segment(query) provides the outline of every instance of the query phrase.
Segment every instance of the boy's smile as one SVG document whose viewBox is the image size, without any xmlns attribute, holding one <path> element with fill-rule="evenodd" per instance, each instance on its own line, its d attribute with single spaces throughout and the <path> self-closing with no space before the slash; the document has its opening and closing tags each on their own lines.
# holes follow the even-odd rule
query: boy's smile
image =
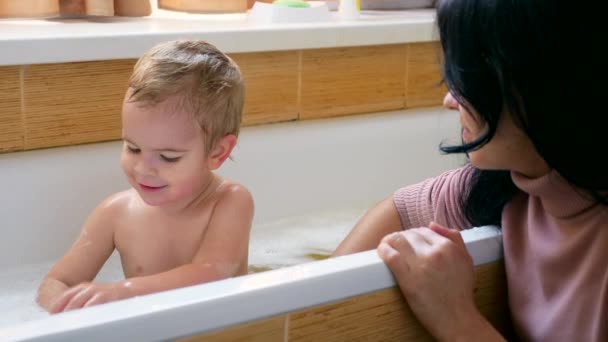
<svg viewBox="0 0 608 342">
<path fill-rule="evenodd" d="M 166 188 L 168 186 L 150 186 L 139 183 L 139 187 L 144 191 L 151 192 L 156 192 Z"/>
<path fill-rule="evenodd" d="M 179 98 L 174 96 L 158 104 L 146 105 L 125 101 L 123 105 L 123 113 L 122 117 L 124 146 L 121 159 L 122 168 L 130 183 L 146 204 L 153 206 L 185 207 L 202 193 L 212 176 L 212 171 L 208 168 L 202 129 L 189 113 L 180 105 Z"/>
</svg>

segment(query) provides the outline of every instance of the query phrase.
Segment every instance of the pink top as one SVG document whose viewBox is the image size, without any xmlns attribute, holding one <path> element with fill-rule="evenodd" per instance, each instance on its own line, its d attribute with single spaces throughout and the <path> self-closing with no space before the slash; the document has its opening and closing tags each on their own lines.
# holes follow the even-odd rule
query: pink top
<svg viewBox="0 0 608 342">
<path fill-rule="evenodd" d="M 503 209 L 502 222 L 503 244 L 508 285 L 510 308 L 515 329 L 523 340 L 540 341 L 608 341 L 608 207 L 594 203 L 582 195 L 582 191 L 569 185 L 556 171 L 532 180 L 518 173 L 512 173 L 513 182 L 521 190 Z M 459 196 L 465 190 L 473 171 L 473 166 L 465 166 L 414 185 L 402 188 L 393 195 L 404 228 L 427 226 L 431 220 L 453 228 L 470 228 L 459 207 Z"/>
</svg>

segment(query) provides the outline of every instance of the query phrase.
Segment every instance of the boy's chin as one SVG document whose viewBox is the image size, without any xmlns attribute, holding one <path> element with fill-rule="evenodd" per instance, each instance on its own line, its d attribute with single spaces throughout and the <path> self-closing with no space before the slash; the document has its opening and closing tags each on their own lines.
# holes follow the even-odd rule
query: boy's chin
<svg viewBox="0 0 608 342">
<path fill-rule="evenodd" d="M 171 199 L 165 194 L 151 194 L 145 191 L 139 190 L 137 191 L 139 196 L 143 202 L 150 206 L 159 207 L 169 205 L 175 201 Z"/>
</svg>

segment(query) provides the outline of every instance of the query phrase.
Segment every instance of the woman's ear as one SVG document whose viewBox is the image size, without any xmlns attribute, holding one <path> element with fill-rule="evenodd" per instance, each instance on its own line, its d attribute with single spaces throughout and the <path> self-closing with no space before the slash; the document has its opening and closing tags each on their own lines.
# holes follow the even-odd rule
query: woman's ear
<svg viewBox="0 0 608 342">
<path fill-rule="evenodd" d="M 208 162 L 208 166 L 210 170 L 214 170 L 218 169 L 229 156 L 236 145 L 237 141 L 237 137 L 232 134 L 228 134 L 218 140 L 209 155 Z"/>
</svg>

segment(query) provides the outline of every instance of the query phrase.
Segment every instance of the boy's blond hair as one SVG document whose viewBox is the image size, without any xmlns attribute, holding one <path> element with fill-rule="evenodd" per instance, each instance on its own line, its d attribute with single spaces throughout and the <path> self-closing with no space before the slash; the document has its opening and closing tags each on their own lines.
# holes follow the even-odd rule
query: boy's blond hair
<svg viewBox="0 0 608 342">
<path fill-rule="evenodd" d="M 129 82 L 130 91 L 128 101 L 139 102 L 145 105 L 155 105 L 174 95 L 181 97 L 180 105 L 191 113 L 202 129 L 205 135 L 205 148 L 208 153 L 219 139 L 226 135 L 231 134 L 238 136 L 240 126 L 245 94 L 245 87 L 239 68 L 234 61 L 211 44 L 200 40 L 177 40 L 163 43 L 157 45 L 145 53 L 137 62 Z"/>
</svg>

